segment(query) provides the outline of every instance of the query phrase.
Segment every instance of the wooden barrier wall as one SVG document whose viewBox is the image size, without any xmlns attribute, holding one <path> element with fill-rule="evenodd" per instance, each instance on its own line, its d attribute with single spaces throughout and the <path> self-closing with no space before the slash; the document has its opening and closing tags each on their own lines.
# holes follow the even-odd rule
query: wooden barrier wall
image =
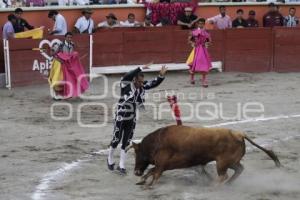
<svg viewBox="0 0 300 200">
<path fill-rule="evenodd" d="M 273 55 L 274 59 L 274 71 L 279 72 L 300 72 L 300 40 L 299 36 L 300 34 L 300 28 L 296 28 L 292 29 L 288 28 L 277 28 L 275 29 L 274 30 L 274 51 Z"/>
<path fill-rule="evenodd" d="M 300 41 L 299 37 L 300 33 L 300 28 L 261 28 L 257 29 L 243 29 L 219 30 L 210 30 L 213 41 L 212 45 L 209 49 L 213 61 L 223 61 L 224 71 L 231 72 L 267 72 L 271 71 L 282 72 L 300 72 Z M 190 46 L 187 39 L 189 32 L 175 27 L 167 27 L 165 28 L 151 28 L 125 29 L 101 30 L 93 35 L 93 67 L 116 66 L 121 65 L 144 64 L 153 61 L 156 63 L 184 63 L 191 50 Z M 14 39 L 9 42 L 10 48 L 10 54 L 12 86 L 26 85 L 48 82 L 38 71 L 33 71 L 33 63 L 35 59 L 39 62 L 45 62 L 45 59 L 39 51 L 31 50 L 38 47 L 41 40 L 21 39 Z M 89 60 L 89 35 L 75 35 L 74 39 L 82 61 L 88 72 Z M 53 38 L 46 38 L 52 40 Z"/>
<path fill-rule="evenodd" d="M 37 61 L 39 67 L 44 64 L 46 64 L 46 58 L 41 55 L 40 51 L 31 49 L 35 48 L 39 48 L 39 43 L 43 40 L 21 39 L 14 39 L 9 41 L 10 51 L 11 80 L 12 87 L 43 83 L 47 83 L 47 77 L 41 73 L 37 69 L 37 64 L 34 68 L 34 62 Z M 82 64 L 86 67 L 86 72 L 88 72 L 89 60 L 89 35 L 79 35 L 74 37 L 74 41 L 76 41 L 77 46 L 76 50 L 79 52 L 81 59 Z M 52 41 L 53 37 L 45 38 L 47 40 Z M 48 48 L 46 44 L 43 48 Z"/>
<path fill-rule="evenodd" d="M 296 71 L 300 71 L 300 58 L 299 54 L 300 50 L 300 41 L 299 37 L 300 32 L 300 28 L 260 28 L 256 29 L 239 29 L 217 30 L 210 30 L 213 42 L 209 50 L 213 61 L 223 61 L 224 71 L 231 72 L 261 72 L 276 71 L 281 72 Z M 156 63 L 181 63 L 185 62 L 191 50 L 190 46 L 187 39 L 189 31 L 181 30 L 177 27 L 169 27 L 167 28 L 155 28 L 147 29 L 143 28 L 137 29 L 124 29 L 104 30 L 94 34 L 93 55 L 93 66 L 98 67 L 121 65 L 143 64 L 152 61 Z"/>
</svg>

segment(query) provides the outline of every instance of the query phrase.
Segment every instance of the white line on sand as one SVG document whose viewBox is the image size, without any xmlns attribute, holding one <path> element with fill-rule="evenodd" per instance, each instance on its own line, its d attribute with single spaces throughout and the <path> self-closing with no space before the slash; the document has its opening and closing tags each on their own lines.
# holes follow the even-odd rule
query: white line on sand
<svg viewBox="0 0 300 200">
<path fill-rule="evenodd" d="M 68 163 L 63 164 L 63 166 L 56 170 L 45 174 L 41 180 L 39 184 L 35 189 L 33 194 L 31 195 L 32 200 L 41 200 L 45 198 L 48 190 L 49 190 L 51 183 L 57 182 L 57 180 L 63 178 L 64 175 L 74 169 L 80 166 L 81 163 L 89 161 L 93 155 L 89 155 L 81 159 Z M 281 115 L 272 117 L 262 118 L 257 118 L 245 120 L 228 122 L 205 126 L 206 127 L 217 127 L 231 125 L 249 123 L 254 122 L 258 122 L 276 120 L 282 119 L 299 118 L 300 114 L 295 114 L 297 115 Z M 267 147 L 265 146 L 270 146 L 281 141 L 287 141 L 297 137 L 300 137 L 300 135 L 295 135 L 297 136 L 288 136 L 282 139 L 278 139 L 267 142 L 260 144 L 262 146 Z M 93 153 L 93 154 L 102 155 L 106 155 L 107 153 L 107 149 L 103 149 L 98 151 Z M 255 149 L 253 148 L 248 146 L 247 150 L 250 151 Z M 137 140 L 135 141 L 139 141 L 141 140 Z"/>
</svg>

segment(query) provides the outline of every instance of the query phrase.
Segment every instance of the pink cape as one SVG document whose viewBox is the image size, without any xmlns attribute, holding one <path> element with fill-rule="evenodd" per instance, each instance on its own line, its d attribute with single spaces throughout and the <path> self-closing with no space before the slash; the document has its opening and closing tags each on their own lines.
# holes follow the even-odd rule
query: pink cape
<svg viewBox="0 0 300 200">
<path fill-rule="evenodd" d="M 89 88 L 89 83 L 85 74 L 83 67 L 80 62 L 79 57 L 77 52 L 74 52 L 70 53 L 58 53 L 57 56 L 62 62 L 63 80 L 65 84 L 64 85 L 63 96 L 67 98 L 80 96 L 81 94 Z"/>
<path fill-rule="evenodd" d="M 212 67 L 211 60 L 210 56 L 206 47 L 205 46 L 205 42 L 208 40 L 210 40 L 210 36 L 208 32 L 204 30 L 200 29 L 195 29 L 197 30 L 192 31 L 192 36 L 194 37 L 195 41 L 195 48 L 194 59 L 192 64 L 191 69 L 193 72 L 208 72 L 211 67 Z"/>
</svg>

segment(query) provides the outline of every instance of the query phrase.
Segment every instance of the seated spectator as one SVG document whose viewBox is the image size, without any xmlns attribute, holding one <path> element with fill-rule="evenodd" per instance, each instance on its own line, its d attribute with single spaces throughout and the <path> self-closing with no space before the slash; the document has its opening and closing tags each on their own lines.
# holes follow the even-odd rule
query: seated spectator
<svg viewBox="0 0 300 200">
<path fill-rule="evenodd" d="M 220 6 L 219 9 L 220 14 L 208 19 L 207 21 L 212 24 L 214 24 L 216 28 L 220 29 L 224 29 L 231 28 L 232 26 L 231 18 L 227 15 L 226 14 L 226 7 L 224 6 Z"/>
<path fill-rule="evenodd" d="M 30 30 L 34 29 L 34 26 L 31 26 L 26 20 L 21 17 L 23 13 L 23 10 L 21 8 L 17 8 L 16 10 L 15 8 L 14 14 L 16 18 L 16 22 L 14 26 L 15 33 L 24 32 L 26 27 L 29 31 Z"/>
<path fill-rule="evenodd" d="M 180 25 L 182 29 L 192 29 L 197 20 L 197 16 L 192 13 L 193 9 L 190 7 L 186 7 L 184 10 L 184 14 L 179 15 L 177 19 L 177 25 Z"/>
<path fill-rule="evenodd" d="M 138 27 L 142 25 L 137 21 L 135 21 L 135 15 L 133 13 L 129 13 L 128 16 L 127 20 L 123 22 L 121 20 L 120 25 L 123 27 Z"/>
<path fill-rule="evenodd" d="M 242 9 L 238 9 L 236 13 L 237 13 L 237 17 L 234 21 L 233 19 L 232 26 L 232 27 L 237 28 L 244 28 L 248 26 L 247 22 L 246 21 L 243 17 L 244 11 Z"/>
<path fill-rule="evenodd" d="M 75 33 L 79 33 L 81 34 L 86 33 L 91 34 L 94 30 L 94 22 L 92 18 L 91 17 L 92 13 L 93 13 L 91 9 L 87 8 L 82 11 L 82 14 L 83 16 L 79 18 L 76 22 L 76 23 L 74 27 L 74 31 Z"/>
<path fill-rule="evenodd" d="M 145 20 L 143 24 L 143 27 L 154 27 L 154 26 L 151 21 L 151 16 L 147 16 L 146 15 Z"/>
<path fill-rule="evenodd" d="M 295 16 L 296 12 L 296 8 L 292 7 L 289 10 L 289 15 L 284 18 L 284 25 L 288 27 L 296 27 L 299 23 L 299 18 Z"/>
<path fill-rule="evenodd" d="M 247 21 L 246 19 L 248 27 L 257 27 L 259 26 L 258 22 L 255 18 L 256 13 L 255 12 L 254 10 L 250 10 L 249 13 Z"/>
<path fill-rule="evenodd" d="M 100 28 L 113 28 L 118 27 L 120 26 L 115 15 L 112 13 L 108 14 L 106 17 L 106 21 L 104 21 L 98 24 L 97 27 Z"/>
<path fill-rule="evenodd" d="M 8 40 L 11 38 L 14 38 L 14 32 L 15 34 L 14 28 L 13 28 L 15 24 L 17 19 L 16 19 L 15 15 L 11 14 L 7 16 L 8 21 L 4 24 L 3 29 L 2 38 Z"/>
<path fill-rule="evenodd" d="M 48 14 L 48 18 L 52 19 L 54 21 L 54 25 L 52 31 L 49 31 L 49 34 L 52 35 L 65 35 L 67 32 L 67 23 L 64 17 L 60 14 L 59 14 L 57 10 L 50 10 Z"/>
<path fill-rule="evenodd" d="M 273 3 L 270 3 L 269 6 L 269 10 L 263 17 L 263 26 L 266 27 L 283 26 L 284 22 L 284 17 L 278 12 L 279 7 Z"/>
</svg>

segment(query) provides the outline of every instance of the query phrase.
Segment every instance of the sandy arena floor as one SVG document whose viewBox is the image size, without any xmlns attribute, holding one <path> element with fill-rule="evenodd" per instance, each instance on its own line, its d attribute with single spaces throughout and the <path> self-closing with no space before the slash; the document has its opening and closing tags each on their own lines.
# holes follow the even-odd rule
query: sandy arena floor
<svg viewBox="0 0 300 200">
<path fill-rule="evenodd" d="M 0 89 L 0 160 L 0 200 L 25 200 L 29 199 L 38 200 L 115 200 L 120 199 L 124 200 L 143 199 L 192 200 L 196 199 L 203 200 L 279 200 L 300 199 L 300 163 L 299 159 L 300 151 L 300 73 L 286 73 L 282 74 L 274 73 L 249 74 L 243 73 L 221 73 L 209 75 L 210 87 L 204 90 L 200 87 L 199 83 L 192 87 L 188 82 L 188 74 L 184 72 L 169 72 L 165 81 L 156 89 L 149 91 L 147 102 L 153 104 L 146 106 L 146 111 L 141 112 L 134 139 L 140 139 L 155 129 L 170 124 L 174 124 L 169 107 L 164 96 L 165 91 L 179 93 L 182 112 L 184 116 L 193 115 L 183 120 L 184 124 L 193 126 L 214 125 L 234 121 L 232 124 L 224 125 L 225 127 L 244 131 L 258 143 L 274 150 L 277 154 L 284 167 L 278 169 L 270 159 L 262 152 L 257 150 L 247 143 L 248 150 L 242 162 L 245 168 L 244 172 L 231 186 L 212 187 L 206 177 L 200 174 L 197 167 L 188 169 L 169 171 L 163 174 L 158 184 L 152 190 L 145 190 L 135 184 L 139 179 L 133 175 L 134 155 L 132 151 L 129 152 L 127 163 L 128 175 L 124 177 L 118 175 L 107 170 L 105 151 L 98 151 L 107 149 L 112 133 L 112 120 L 113 104 L 117 102 L 112 93 L 113 83 L 119 80 L 121 76 L 110 76 L 108 82 L 108 94 L 102 99 L 81 99 L 66 101 L 53 101 L 50 97 L 47 85 L 18 88 L 12 90 Z M 238 121 L 234 119 L 223 119 L 236 116 L 239 106 L 243 106 L 250 102 L 260 103 L 264 107 L 263 117 L 256 113 L 251 116 L 255 118 L 260 117 L 265 120 L 258 121 L 248 120 L 242 116 Z M 101 78 L 95 80 L 86 95 L 90 97 L 103 93 L 105 84 Z M 200 120 L 197 115 L 208 116 L 208 112 L 212 110 L 212 102 L 216 106 L 218 114 L 224 116 L 211 120 Z M 79 125 L 79 121 L 85 126 L 91 125 L 96 126 L 103 123 L 106 116 L 109 122 L 102 127 L 83 127 Z M 215 164 L 211 163 L 205 168 L 216 177 Z M 51 116 L 51 107 L 55 117 L 66 117 L 71 114 L 70 119 L 62 120 L 54 120 Z M 165 110 L 160 117 L 154 111 L 161 106 Z M 197 108 L 198 102 L 208 103 Z M 146 74 L 147 79 L 155 74 Z M 67 106 L 73 107 L 70 113 Z M 104 109 L 103 105 L 107 106 L 108 110 Z M 114 91 L 118 94 L 118 89 Z"/>
</svg>

